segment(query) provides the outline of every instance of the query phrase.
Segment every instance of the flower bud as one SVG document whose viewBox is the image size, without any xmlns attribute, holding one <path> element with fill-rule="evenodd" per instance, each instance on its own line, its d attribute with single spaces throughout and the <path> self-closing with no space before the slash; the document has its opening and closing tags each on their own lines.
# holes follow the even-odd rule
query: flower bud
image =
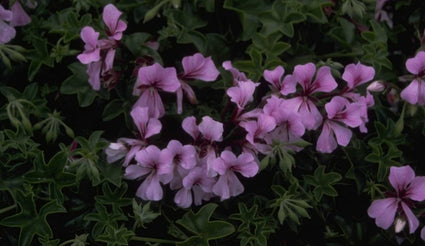
<svg viewBox="0 0 425 246">
<path fill-rule="evenodd" d="M 382 92 L 386 87 L 385 83 L 381 81 L 374 81 L 367 87 L 367 91 L 372 92 Z"/>
<path fill-rule="evenodd" d="M 403 217 L 397 217 L 395 220 L 394 225 L 395 229 L 395 233 L 399 233 L 403 230 L 406 225 L 406 219 Z"/>
</svg>

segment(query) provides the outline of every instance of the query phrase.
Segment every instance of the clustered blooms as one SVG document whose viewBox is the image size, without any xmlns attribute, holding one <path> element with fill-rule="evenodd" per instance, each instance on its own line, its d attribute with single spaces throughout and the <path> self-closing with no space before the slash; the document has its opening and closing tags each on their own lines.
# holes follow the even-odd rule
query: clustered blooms
<svg viewBox="0 0 425 246">
<path fill-rule="evenodd" d="M 9 42 L 16 36 L 16 31 L 14 27 L 28 25 L 31 21 L 31 19 L 25 11 L 19 1 L 15 1 L 13 5 L 10 8 L 10 10 L 6 10 L 1 4 L 0 7 L 0 44 L 4 44 Z M 29 0 L 26 1 L 26 6 L 30 8 L 36 8 L 36 3 Z"/>
<path fill-rule="evenodd" d="M 347 146 L 352 136 L 352 128 L 358 128 L 362 132 L 368 132 L 365 125 L 368 121 L 367 108 L 374 104 L 373 98 L 369 93 L 362 95 L 357 92 L 357 87 L 373 79 L 375 72 L 373 68 L 360 63 L 347 65 L 341 78 L 346 82 L 339 86 L 331 73 L 330 67 L 324 66 L 318 68 L 312 63 L 295 66 L 293 74 L 286 74 L 282 66 L 264 72 L 263 76 L 270 88 L 270 93 L 262 97 L 260 102 L 254 100 L 255 89 L 262 83 L 252 81 L 242 72 L 233 67 L 230 61 L 223 62 L 222 67 L 233 75 L 233 85 L 225 91 L 229 99 L 228 107 L 234 109 L 230 122 L 220 122 L 208 116 L 203 116 L 200 122 L 193 116 L 186 117 L 182 122 L 181 128 L 192 137 L 191 143 L 183 143 L 176 139 L 170 140 L 165 148 L 161 149 L 150 142 L 150 138 L 160 132 L 162 128 L 161 118 L 166 114 L 161 96 L 165 93 L 175 93 L 177 101 L 177 113 L 181 114 L 183 110 L 183 94 L 192 105 L 197 103 L 196 94 L 189 84 L 193 79 L 208 82 L 215 81 L 219 73 L 212 59 L 198 53 L 182 59 L 183 72 L 178 74 L 174 67 L 165 67 L 152 61 L 138 66 L 132 95 L 138 97 L 130 113 L 138 132 L 134 138 L 120 138 L 106 149 L 107 161 L 111 163 L 124 158 L 123 165 L 126 179 L 139 179 L 143 180 L 136 193 L 141 199 L 157 201 L 163 199 L 163 185 L 169 185 L 170 189 L 176 191 L 174 202 L 181 207 L 201 204 L 203 200 L 207 201 L 213 197 L 218 197 L 222 200 L 241 194 L 244 189 L 239 177 L 251 178 L 259 172 L 258 154 L 272 154 L 273 145 L 277 143 L 285 143 L 286 148 L 296 152 L 303 149 L 296 143 L 300 141 L 307 130 L 321 130 L 316 146 L 317 151 L 324 153 L 332 153 L 338 145 Z M 100 90 L 100 79 L 105 79 L 105 73 L 112 70 L 115 50 L 127 25 L 119 19 L 122 13 L 111 4 L 104 8 L 103 19 L 107 27 L 107 39 L 99 40 L 99 33 L 89 26 L 82 28 L 81 37 L 85 44 L 85 51 L 78 56 L 79 61 L 88 65 L 89 81 L 94 90 Z M 240 134 L 224 141 L 225 125 L 228 133 L 234 130 Z"/>
<path fill-rule="evenodd" d="M 375 218 L 376 225 L 384 229 L 388 229 L 393 223 L 396 234 L 400 232 L 404 229 L 407 220 L 409 227 L 409 233 L 411 234 L 415 232 L 420 224 L 418 219 L 411 209 L 415 207 L 415 202 L 420 202 L 425 200 L 425 176 L 421 176 L 415 177 L 415 174 L 413 170 L 410 166 L 405 166 L 401 167 L 390 167 L 389 181 L 391 185 L 396 191 L 386 193 L 386 198 L 373 201 L 367 212 L 370 217 Z M 421 238 L 425 241 L 425 226 L 421 231 Z"/>
<path fill-rule="evenodd" d="M 104 83 L 104 86 L 108 88 L 113 88 L 115 85 L 117 80 L 116 75 L 113 69 L 113 66 L 116 50 L 122 37 L 122 32 L 127 29 L 127 24 L 123 21 L 119 19 L 122 14 L 113 4 L 107 4 L 103 10 L 103 20 L 106 26 L 105 32 L 108 38 L 99 40 L 99 32 L 96 32 L 92 27 L 88 26 L 84 27 L 81 32 L 81 37 L 85 44 L 85 50 L 79 55 L 77 57 L 80 62 L 87 65 L 87 72 L 89 76 L 89 82 L 94 90 L 100 90 L 101 84 L 101 79 Z"/>
</svg>

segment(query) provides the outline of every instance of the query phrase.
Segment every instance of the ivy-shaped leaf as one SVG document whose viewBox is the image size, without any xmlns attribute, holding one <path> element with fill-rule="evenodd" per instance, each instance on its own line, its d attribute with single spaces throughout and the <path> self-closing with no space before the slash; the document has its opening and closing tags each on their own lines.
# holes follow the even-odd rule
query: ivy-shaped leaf
<svg viewBox="0 0 425 246">
<path fill-rule="evenodd" d="M 133 230 L 140 226 L 146 229 L 145 225 L 151 222 L 160 215 L 162 214 L 153 212 L 150 208 L 150 202 L 147 202 L 147 203 L 143 205 L 142 203 L 138 204 L 137 203 L 135 199 L 134 198 L 132 204 L 135 221 L 135 223 L 133 227 Z"/>
<path fill-rule="evenodd" d="M 115 246 L 128 245 L 128 242 L 135 233 L 122 226 L 123 227 L 117 228 L 108 225 L 105 230 L 103 234 L 98 236 L 95 241 L 103 242 L 105 243 L 109 246 Z"/>
<path fill-rule="evenodd" d="M 96 240 L 98 236 L 99 236 L 104 233 L 105 230 L 108 226 L 113 228 L 117 228 L 118 226 L 118 221 L 127 221 L 128 219 L 123 213 L 115 212 L 109 212 L 105 206 L 98 202 L 96 202 L 95 206 L 96 212 L 90 213 L 85 216 L 84 219 L 85 220 L 92 222 L 96 222 L 92 230 L 92 235 Z"/>
<path fill-rule="evenodd" d="M 390 167 L 400 165 L 400 163 L 394 159 L 400 158 L 403 154 L 401 150 L 399 150 L 397 146 L 405 142 L 403 135 L 396 131 L 394 123 L 392 120 L 388 120 L 386 126 L 378 121 L 375 122 L 375 127 L 377 136 L 369 140 L 368 145 L 371 147 L 372 151 L 370 154 L 365 157 L 365 160 L 373 163 L 377 163 L 378 165 L 377 179 L 381 182 L 386 178 Z"/>
<path fill-rule="evenodd" d="M 204 205 L 196 214 L 191 211 L 187 212 L 182 218 L 176 221 L 176 223 L 182 226 L 186 229 L 196 235 L 189 238 L 182 242 L 176 244 L 182 246 L 202 246 L 208 246 L 210 240 L 218 239 L 229 235 L 233 233 L 235 229 L 232 224 L 227 222 L 218 220 L 214 221 L 210 221 L 210 218 L 218 205 L 212 203 Z"/>
<path fill-rule="evenodd" d="M 42 237 L 46 237 L 51 238 L 53 235 L 51 228 L 46 219 L 47 215 L 57 213 L 62 213 L 66 212 L 65 208 L 58 204 L 56 200 L 51 201 L 45 204 L 37 211 L 36 205 L 34 199 L 34 194 L 32 193 L 23 194 L 20 190 L 15 194 L 17 203 L 18 203 L 21 210 L 20 212 L 14 215 L 7 217 L 0 221 L 0 225 L 11 227 L 19 227 L 20 231 L 18 245 L 21 246 L 30 245 L 35 235 Z"/>
<path fill-rule="evenodd" d="M 314 195 L 317 201 L 320 201 L 323 195 L 326 195 L 334 197 L 338 195 L 338 194 L 334 187 L 332 186 L 342 179 L 341 175 L 339 173 L 333 172 L 325 173 L 325 171 L 326 167 L 323 165 L 319 165 L 321 166 L 317 167 L 313 175 L 306 175 L 304 178 L 305 182 L 310 185 L 314 187 L 313 192 Z"/>
<path fill-rule="evenodd" d="M 116 188 L 113 192 L 109 184 L 105 182 L 104 184 L 103 182 L 102 189 L 103 195 L 97 195 L 95 198 L 96 201 L 104 205 L 108 205 L 112 206 L 112 210 L 117 213 L 123 213 L 121 207 L 129 206 L 131 203 L 131 199 L 129 198 L 125 198 L 123 197 L 125 194 L 127 190 L 127 185 L 126 183 L 122 183 L 121 187 Z"/>
<path fill-rule="evenodd" d="M 288 190 L 280 186 L 275 185 L 271 187 L 274 193 L 280 197 L 276 198 L 270 206 L 274 208 L 278 208 L 278 213 L 277 215 L 280 223 L 283 224 L 286 220 L 288 224 L 294 231 L 296 226 L 300 224 L 300 217 L 309 218 L 310 217 L 306 209 L 312 207 L 304 200 L 299 198 L 297 193 L 293 186 Z"/>
<path fill-rule="evenodd" d="M 230 219 L 237 220 L 241 222 L 237 230 L 239 234 L 237 238 L 241 240 L 240 243 L 241 246 L 252 245 L 252 246 L 259 245 L 267 246 L 267 240 L 270 234 L 275 232 L 276 225 L 275 220 L 267 216 L 264 216 L 259 213 L 257 204 L 254 204 L 250 209 L 243 203 L 238 203 L 239 213 L 230 215 Z"/>
<path fill-rule="evenodd" d="M 49 197 L 52 199 L 57 199 L 58 203 L 62 203 L 64 200 L 64 196 L 62 192 L 62 188 L 75 185 L 75 175 L 68 172 L 64 172 L 64 168 L 68 160 L 68 156 L 63 152 L 59 152 L 51 158 L 48 164 L 46 164 L 44 158 L 44 154 L 40 153 L 34 160 L 34 170 L 29 172 L 24 175 L 25 180 L 30 183 L 48 183 L 49 191 Z"/>
</svg>

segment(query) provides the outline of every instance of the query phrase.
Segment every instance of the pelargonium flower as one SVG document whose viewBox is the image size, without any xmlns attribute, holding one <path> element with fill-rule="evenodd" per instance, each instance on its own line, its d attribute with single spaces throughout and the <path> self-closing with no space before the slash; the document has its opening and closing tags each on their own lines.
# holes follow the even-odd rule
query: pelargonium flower
<svg viewBox="0 0 425 246">
<path fill-rule="evenodd" d="M 213 164 L 213 169 L 220 175 L 216 184 L 213 186 L 212 191 L 217 195 L 223 200 L 230 198 L 232 196 L 236 196 L 240 194 L 244 191 L 244 187 L 237 177 L 235 172 L 241 173 L 240 174 L 245 177 L 252 177 L 256 175 L 258 171 L 259 167 L 255 161 L 254 157 L 250 154 L 244 152 L 237 157 L 230 151 L 226 150 L 221 153 L 220 157 L 215 160 Z"/>
<path fill-rule="evenodd" d="M 345 126 L 354 127 L 352 128 L 360 126 L 363 122 L 361 118 L 361 107 L 357 104 L 351 103 L 345 98 L 338 96 L 336 96 L 328 103 L 325 106 L 327 113 L 327 119 L 324 121 L 322 131 L 318 139 L 316 146 L 316 150 L 323 153 L 330 153 L 337 148 L 337 143 L 342 146 L 347 146 L 352 136 L 352 131 Z"/>
<path fill-rule="evenodd" d="M 88 64 L 94 62 L 96 62 L 100 60 L 100 48 L 97 43 L 98 43 L 99 32 L 96 32 L 93 28 L 89 26 L 85 26 L 81 31 L 80 35 L 82 39 L 85 44 L 85 50 L 79 55 L 77 57 L 80 62 L 84 64 Z"/>
<path fill-rule="evenodd" d="M 135 124 L 138 129 L 140 135 L 140 139 L 144 140 L 152 136 L 153 135 L 157 134 L 161 131 L 162 125 L 160 121 L 157 118 L 149 117 L 148 111 L 148 107 L 145 107 L 135 106 L 130 113 L 131 117 L 132 117 Z"/>
<path fill-rule="evenodd" d="M 255 145 L 254 140 L 257 138 L 261 139 L 262 138 L 269 132 L 273 130 L 276 126 L 276 122 L 274 118 L 273 117 L 263 113 L 258 116 L 257 120 L 245 121 L 239 123 L 239 125 L 245 129 L 247 131 L 246 140 L 253 145 Z"/>
<path fill-rule="evenodd" d="M 206 81 L 215 81 L 220 74 L 210 56 L 205 58 L 201 53 L 197 53 L 192 56 L 187 56 L 182 59 L 182 65 L 184 70 L 184 74 L 182 75 L 182 79 L 186 80 L 187 79 L 196 79 Z"/>
<path fill-rule="evenodd" d="M 388 229 L 394 222 L 394 218 L 397 214 L 408 221 L 410 234 L 414 233 L 419 226 L 419 222 L 417 218 L 410 209 L 414 206 L 414 201 L 423 201 L 425 198 L 425 177 L 423 176 L 415 177 L 415 174 L 413 170 L 410 166 L 405 166 L 401 167 L 390 167 L 389 181 L 395 191 L 387 194 L 387 198 L 373 201 L 367 212 L 370 217 L 375 218 L 376 225 L 384 229 Z"/>
<path fill-rule="evenodd" d="M 231 87 L 227 89 L 226 93 L 237 106 L 239 110 L 244 109 L 247 103 L 251 102 L 253 99 L 253 95 L 255 91 L 255 89 L 259 84 L 260 83 L 255 83 L 250 80 L 246 80 L 248 81 L 238 81 L 236 86 Z"/>
<path fill-rule="evenodd" d="M 219 72 L 215 66 L 214 63 L 210 57 L 205 58 L 201 53 L 197 53 L 192 56 L 187 56 L 182 59 L 182 64 L 184 71 L 184 73 L 181 77 L 180 81 L 181 85 L 176 92 L 177 98 L 177 113 L 181 114 L 182 112 L 183 93 L 186 95 L 190 103 L 195 104 L 197 103 L 197 99 L 195 94 L 189 84 L 183 80 L 191 80 L 195 79 L 202 80 L 207 82 L 216 80 L 219 74 Z"/>
<path fill-rule="evenodd" d="M 120 20 L 119 19 L 122 13 L 122 12 L 117 9 L 113 4 L 109 4 L 104 7 L 102 16 L 103 20 L 106 25 L 108 29 L 106 31 L 107 34 L 110 39 L 117 40 L 121 40 L 122 36 L 122 32 L 126 30 L 127 29 L 127 25 L 124 21 Z"/>
<path fill-rule="evenodd" d="M 142 67 L 139 69 L 137 79 L 133 91 L 133 95 L 140 97 L 134 106 L 135 108 L 137 106 L 148 107 L 150 116 L 155 118 L 159 118 L 163 116 L 165 112 L 164 106 L 160 97 L 158 91 L 174 92 L 180 87 L 180 83 L 177 77 L 176 71 L 174 67 L 163 68 L 160 64 L 156 63 L 150 66 Z"/>
<path fill-rule="evenodd" d="M 241 72 L 237 69 L 233 67 L 231 61 L 224 61 L 222 64 L 222 66 L 223 68 L 231 73 L 233 77 L 233 81 L 235 85 L 236 85 L 238 81 L 244 81 L 248 80 L 245 74 L 246 73 Z"/>
<path fill-rule="evenodd" d="M 287 100 L 288 107 L 292 108 L 294 112 L 299 112 L 302 122 L 307 130 L 313 130 L 318 128 L 322 122 L 322 116 L 314 103 L 312 94 L 319 92 L 330 92 L 336 88 L 337 84 L 335 80 L 332 76 L 329 67 L 325 66 L 319 68 L 316 75 L 316 66 L 312 63 L 306 63 L 308 64 L 295 66 L 293 74 L 295 80 L 301 85 L 302 89 L 301 96 L 293 98 Z"/>
<path fill-rule="evenodd" d="M 284 72 L 285 72 L 283 67 L 278 65 L 275 69 L 271 70 L 265 70 L 263 74 L 264 79 L 271 84 L 273 89 L 279 91 L 283 96 L 296 92 L 296 82 L 293 77 L 292 75 L 287 75 L 283 78 Z"/>
<path fill-rule="evenodd" d="M 13 16 L 13 15 L 12 11 L 4 9 L 2 5 L 0 5 L 0 44 L 4 44 L 7 43 L 14 38 L 16 34 L 16 30 L 10 25 L 4 22 L 4 21 L 8 21 L 9 22 L 12 20 Z"/>
<path fill-rule="evenodd" d="M 176 194 L 174 200 L 177 205 L 181 207 L 186 208 L 191 206 L 192 202 L 196 205 L 200 205 L 202 202 L 202 200 L 209 200 L 213 196 L 212 192 L 212 188 L 215 183 L 215 179 L 208 176 L 206 171 L 203 167 L 197 166 L 190 170 L 188 174 L 183 178 L 182 183 L 182 187 Z"/>
<path fill-rule="evenodd" d="M 373 67 L 364 65 L 360 63 L 356 63 L 358 64 L 350 64 L 346 66 L 343 74 L 342 77 L 347 83 L 349 89 L 353 89 L 353 88 L 372 80 L 375 75 L 375 71 Z"/>
<path fill-rule="evenodd" d="M 135 179 L 139 178 L 144 177 L 144 180 L 137 190 L 135 195 L 145 200 L 149 200 L 158 201 L 162 199 L 163 195 L 163 191 L 160 183 L 166 184 L 170 182 L 172 178 L 173 173 L 172 172 L 171 160 L 164 156 L 162 151 L 158 147 L 151 145 L 137 153 L 135 158 L 137 162 L 137 165 L 130 165 L 126 168 L 125 172 L 124 177 L 128 179 Z"/>
<path fill-rule="evenodd" d="M 12 5 L 10 10 L 12 11 L 13 15 L 12 19 L 10 21 L 10 25 L 13 26 L 22 26 L 26 25 L 31 22 L 31 19 L 25 11 L 19 1 L 14 1 L 16 2 Z"/>
<path fill-rule="evenodd" d="M 216 176 L 216 172 L 212 168 L 212 164 L 216 157 L 215 142 L 222 142 L 223 127 L 223 123 L 214 120 L 208 116 L 204 116 L 200 124 L 196 126 L 196 121 L 195 117 L 191 116 L 185 118 L 182 123 L 182 128 L 190 135 L 191 135 L 194 141 L 198 143 L 200 148 L 199 152 L 201 161 L 206 162 L 207 174 L 211 177 Z"/>
<path fill-rule="evenodd" d="M 305 132 L 305 127 L 302 122 L 299 114 L 288 107 L 287 100 L 282 99 L 272 95 L 267 101 L 263 108 L 264 113 L 271 116 L 275 119 L 276 124 L 276 128 L 272 131 L 265 135 L 264 139 L 269 146 L 269 148 L 265 149 L 267 152 L 271 150 L 271 146 L 274 142 L 278 141 L 279 142 L 292 143 L 300 141 Z M 293 145 L 285 145 L 289 148 L 295 151 L 299 151 L 303 148 Z"/>
<path fill-rule="evenodd" d="M 198 159 L 196 150 L 193 145 L 183 145 L 177 140 L 172 140 L 168 143 L 167 148 L 163 149 L 163 155 L 168 159 L 172 160 L 172 166 L 174 174 L 172 179 L 170 183 L 170 188 L 174 190 L 181 188 L 182 182 L 182 178 L 187 175 L 190 169 L 194 168 L 197 164 Z"/>
<path fill-rule="evenodd" d="M 425 83 L 424 79 L 425 73 L 425 51 L 419 51 L 414 58 L 411 58 L 406 61 L 406 67 L 408 71 L 417 76 L 406 88 L 402 90 L 401 94 L 401 98 L 405 100 L 411 104 L 425 105 Z"/>
</svg>

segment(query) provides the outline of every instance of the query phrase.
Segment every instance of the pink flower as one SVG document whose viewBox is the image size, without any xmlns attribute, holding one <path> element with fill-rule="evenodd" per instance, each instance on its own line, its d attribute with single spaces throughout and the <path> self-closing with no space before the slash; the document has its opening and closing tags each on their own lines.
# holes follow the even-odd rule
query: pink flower
<svg viewBox="0 0 425 246">
<path fill-rule="evenodd" d="M 406 61 L 406 67 L 408 71 L 417 76 L 401 93 L 401 98 L 405 100 L 411 104 L 425 105 L 425 84 L 424 80 L 425 72 L 425 51 L 419 51 L 414 58 L 411 58 Z"/>
<path fill-rule="evenodd" d="M 117 40 L 121 40 L 122 36 L 122 32 L 127 29 L 127 24 L 123 21 L 118 19 L 121 16 L 122 12 L 117 9 L 113 4 L 109 4 L 104 7 L 103 12 L 103 20 L 104 22 L 108 28 L 106 32 L 110 39 Z"/>
<path fill-rule="evenodd" d="M 222 200 L 228 199 L 232 196 L 236 196 L 240 194 L 245 190 L 243 186 L 237 177 L 235 172 L 241 173 L 240 174 L 245 177 L 252 177 L 256 175 L 259 168 L 252 155 L 244 152 L 237 157 L 230 151 L 226 150 L 221 153 L 220 157 L 215 160 L 213 164 L 213 168 L 220 176 L 218 179 L 217 183 L 213 186 L 212 190 L 216 195 L 220 196 Z"/>
<path fill-rule="evenodd" d="M 337 143 L 342 146 L 347 146 L 352 136 L 352 131 L 345 126 L 356 127 L 360 126 L 363 122 L 361 118 L 361 107 L 353 102 L 351 105 L 347 99 L 342 97 L 336 96 L 328 103 L 325 106 L 327 113 L 328 119 L 324 120 L 322 131 L 318 139 L 316 146 L 316 150 L 323 153 L 330 153 L 337 148 Z"/>
<path fill-rule="evenodd" d="M 219 73 L 212 60 L 210 56 L 206 58 L 200 53 L 196 53 L 195 55 L 191 56 L 187 56 L 182 59 L 182 63 L 184 71 L 180 81 L 181 85 L 177 92 L 177 113 L 181 114 L 182 112 L 183 93 L 186 95 L 190 103 L 195 104 L 197 103 L 196 95 L 190 86 L 184 80 L 191 80 L 196 79 L 206 81 L 214 81 L 218 78 Z"/>
<path fill-rule="evenodd" d="M 147 139 L 153 135 L 157 134 L 161 131 L 162 125 L 160 121 L 156 118 L 149 117 L 148 113 L 148 109 L 149 108 L 136 106 L 131 110 L 130 114 L 140 134 L 140 138 L 143 140 Z"/>
<path fill-rule="evenodd" d="M 172 160 L 172 166 L 174 174 L 172 179 L 170 183 L 170 188 L 174 190 L 181 188 L 182 182 L 182 178 L 187 175 L 190 169 L 194 168 L 197 164 L 198 158 L 196 150 L 194 146 L 190 145 L 183 145 L 177 140 L 171 140 L 168 144 L 166 149 L 163 150 L 163 155 L 168 159 Z"/>
<path fill-rule="evenodd" d="M 246 80 L 248 81 L 238 81 L 236 86 L 228 88 L 226 94 L 230 97 L 232 102 L 233 102 L 238 106 L 239 110 L 244 109 L 245 105 L 247 104 L 253 100 L 253 95 L 255 91 L 255 89 L 259 84 L 260 83 L 255 83 L 250 80 Z"/>
<path fill-rule="evenodd" d="M 187 56 L 182 59 L 182 64 L 184 71 L 184 75 L 183 73 L 182 79 L 196 79 L 206 81 L 215 81 L 220 74 L 210 56 L 206 58 L 200 53 L 197 53 L 192 56 Z"/>
<path fill-rule="evenodd" d="M 208 116 L 203 117 L 201 122 L 197 127 L 195 117 L 191 116 L 185 118 L 182 123 L 182 128 L 190 135 L 191 135 L 195 142 L 199 143 L 200 150 L 199 150 L 201 162 L 204 162 L 206 166 L 208 176 L 212 177 L 216 176 L 216 172 L 212 168 L 213 161 L 216 157 L 215 142 L 222 142 L 223 127 L 222 123 L 214 120 Z"/>
<path fill-rule="evenodd" d="M 196 167 L 191 169 L 187 175 L 183 178 L 182 182 L 183 186 L 176 194 L 174 199 L 175 203 L 181 207 L 187 208 L 191 206 L 192 202 L 196 205 L 200 205 L 202 202 L 202 200 L 209 200 L 213 196 L 211 192 L 212 188 L 215 183 L 215 179 L 208 176 L 205 169 L 201 167 Z"/>
<path fill-rule="evenodd" d="M 155 145 L 151 145 L 146 148 L 142 150 L 137 153 L 135 158 L 137 162 L 137 165 L 130 165 L 126 168 L 124 176 L 128 179 L 135 179 L 140 178 L 146 176 L 144 180 L 137 190 L 135 195 L 145 200 L 151 200 L 158 201 L 162 199 L 163 195 L 163 191 L 160 182 L 164 184 L 169 183 L 172 178 L 172 173 L 171 160 L 165 157 L 161 151 Z"/>
<path fill-rule="evenodd" d="M 238 83 L 236 82 L 239 81 L 244 81 L 248 80 L 245 74 L 246 73 L 241 72 L 237 69 L 233 67 L 231 61 L 224 61 L 222 64 L 222 66 L 223 68 L 231 73 L 233 77 L 234 84 Z"/>
<path fill-rule="evenodd" d="M 12 5 L 10 10 L 12 11 L 13 15 L 12 19 L 10 21 L 10 25 L 13 26 L 22 26 L 26 25 L 31 22 L 31 19 L 25 11 L 19 1 L 17 1 Z"/>
<path fill-rule="evenodd" d="M 312 100 L 313 99 L 312 94 L 319 92 L 330 92 L 336 88 L 337 84 L 330 72 L 330 68 L 326 66 L 319 68 L 316 75 L 316 66 L 312 63 L 306 63 L 308 64 L 295 66 L 293 74 L 294 78 L 302 87 L 302 92 L 300 96 L 287 100 L 288 107 L 292 108 L 294 112 L 299 112 L 302 122 L 307 130 L 313 130 L 318 128 L 323 120 L 322 116 Z"/>
<path fill-rule="evenodd" d="M 214 120 L 208 116 L 203 117 L 201 122 L 197 127 L 196 120 L 194 116 L 190 116 L 185 118 L 182 123 L 182 128 L 190 135 L 191 135 L 194 140 L 197 140 L 200 135 L 202 135 L 202 138 L 210 143 L 214 142 L 218 142 L 222 141 L 223 127 L 222 123 Z"/>
<path fill-rule="evenodd" d="M 262 139 L 269 132 L 273 130 L 276 126 L 276 122 L 274 118 L 273 117 L 266 114 L 260 114 L 257 119 L 256 121 L 248 121 L 240 122 L 240 126 L 242 127 L 247 131 L 246 140 L 253 145 L 255 145 L 254 140 L 255 139 L 257 138 Z"/>
<path fill-rule="evenodd" d="M 423 201 L 425 198 L 425 177 L 421 176 L 416 178 L 413 169 L 409 166 L 404 166 L 402 167 L 391 167 L 390 169 L 389 180 L 395 191 L 388 194 L 387 198 L 373 201 L 367 212 L 370 217 L 375 218 L 376 225 L 384 229 L 388 229 L 394 221 L 394 218 L 397 213 L 408 221 L 410 234 L 414 233 L 419 225 L 419 221 L 410 209 L 413 205 L 413 201 Z"/>
<path fill-rule="evenodd" d="M 4 44 L 7 43 L 14 38 L 16 34 L 16 30 L 10 25 L 7 24 L 3 21 L 7 21 L 9 22 L 12 20 L 13 16 L 13 15 L 12 11 L 4 9 L 2 5 L 0 5 L 0 44 Z"/>
<path fill-rule="evenodd" d="M 161 99 L 159 95 L 158 91 L 174 92 L 180 87 L 180 83 L 177 77 L 175 68 L 171 67 L 167 68 L 163 68 L 160 64 L 156 63 L 150 66 L 142 67 L 138 70 L 138 75 L 133 91 L 133 95 L 137 96 L 141 95 L 139 99 L 134 106 L 148 107 L 150 116 L 156 118 L 161 117 L 166 113 Z"/>
<path fill-rule="evenodd" d="M 343 74 L 342 77 L 347 83 L 349 89 L 353 89 L 353 88 L 372 80 L 375 75 L 375 71 L 373 67 L 362 65 L 364 64 L 358 63 L 356 64 L 350 64 L 346 66 Z"/>
<path fill-rule="evenodd" d="M 100 49 L 98 46 L 98 41 L 99 33 L 95 31 L 92 27 L 88 26 L 85 26 L 81 31 L 80 35 L 85 44 L 85 49 L 82 54 L 78 55 L 77 57 L 81 63 L 86 64 L 99 61 L 100 59 Z"/>
<path fill-rule="evenodd" d="M 272 88 L 278 91 L 283 95 L 287 95 L 296 92 L 296 82 L 294 79 L 292 75 L 287 75 L 283 77 L 284 73 L 284 69 L 282 66 L 278 66 L 273 70 L 265 70 L 263 74 L 264 79 L 272 85 Z"/>
</svg>

